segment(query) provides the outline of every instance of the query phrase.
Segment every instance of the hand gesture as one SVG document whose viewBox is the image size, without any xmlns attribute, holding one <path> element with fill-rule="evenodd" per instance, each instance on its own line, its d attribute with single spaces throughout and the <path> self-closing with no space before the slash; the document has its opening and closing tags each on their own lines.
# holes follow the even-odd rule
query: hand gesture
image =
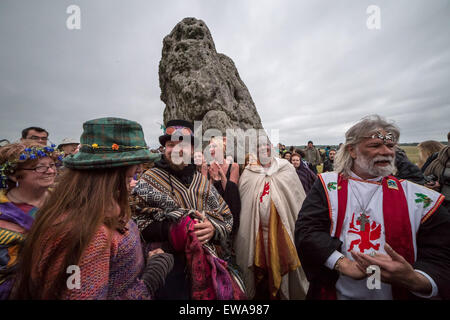
<svg viewBox="0 0 450 320">
<path fill-rule="evenodd" d="M 196 218 L 193 220 L 197 223 L 194 224 L 194 232 L 196 235 L 199 241 L 203 244 L 207 242 L 214 236 L 215 230 L 214 226 L 212 224 L 207 218 L 203 216 L 202 220 L 200 220 Z M 197 215 L 202 216 L 201 212 L 196 211 Z"/>
<path fill-rule="evenodd" d="M 367 273 L 360 267 L 356 261 L 353 261 L 345 257 L 339 262 L 339 272 L 347 276 L 356 280 L 365 279 L 363 278 L 367 277 Z"/>
<path fill-rule="evenodd" d="M 155 255 L 160 254 L 165 252 L 160 248 L 157 248 L 157 249 L 150 251 L 149 250 L 148 257 L 150 258 Z"/>
<path fill-rule="evenodd" d="M 426 277 L 419 273 L 415 272 L 411 264 L 406 261 L 403 257 L 396 252 L 386 243 L 385 248 L 387 255 L 381 254 L 377 254 L 373 257 L 359 252 L 352 253 L 352 255 L 360 267 L 365 269 L 371 265 L 376 265 L 380 267 L 381 273 L 381 280 L 384 282 L 401 286 L 413 291 L 423 293 L 430 293 L 432 288 L 430 283 Z"/>
<path fill-rule="evenodd" d="M 201 169 L 200 170 L 202 175 L 206 177 L 209 171 L 208 165 L 207 164 L 205 160 L 203 160 L 201 165 Z"/>
<path fill-rule="evenodd" d="M 211 163 L 208 170 L 210 175 L 213 180 L 220 180 L 220 171 L 221 169 L 219 165 L 215 161 Z"/>
<path fill-rule="evenodd" d="M 428 182 L 424 185 L 428 188 L 438 192 L 440 191 L 440 188 L 441 186 L 438 181 L 431 181 L 429 182 Z"/>
</svg>

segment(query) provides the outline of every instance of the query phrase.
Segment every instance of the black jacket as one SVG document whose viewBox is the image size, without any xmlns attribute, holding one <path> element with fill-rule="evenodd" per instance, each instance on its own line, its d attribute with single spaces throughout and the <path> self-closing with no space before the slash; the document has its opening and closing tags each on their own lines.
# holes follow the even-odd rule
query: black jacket
<svg viewBox="0 0 450 320">
<path fill-rule="evenodd" d="M 334 288 L 338 277 L 337 271 L 331 270 L 324 265 L 329 256 L 336 250 L 341 252 L 342 243 L 338 238 L 330 236 L 330 223 L 328 203 L 321 181 L 317 179 L 303 204 L 296 221 L 294 237 L 298 255 L 310 285 L 306 299 L 321 299 L 323 287 Z M 440 296 L 444 299 L 450 299 L 450 256 L 450 220 L 450 214 L 443 205 L 426 221 L 419 228 L 416 239 L 417 249 L 417 259 L 412 267 L 425 271 L 437 284 Z M 418 298 L 411 294 L 412 299 Z"/>
<path fill-rule="evenodd" d="M 424 186 L 425 182 L 423 174 L 419 167 L 413 164 L 408 158 L 404 150 L 397 147 L 395 155 L 395 165 L 397 169 L 397 173 L 395 175 L 396 178 L 401 179 L 405 179 Z"/>
</svg>

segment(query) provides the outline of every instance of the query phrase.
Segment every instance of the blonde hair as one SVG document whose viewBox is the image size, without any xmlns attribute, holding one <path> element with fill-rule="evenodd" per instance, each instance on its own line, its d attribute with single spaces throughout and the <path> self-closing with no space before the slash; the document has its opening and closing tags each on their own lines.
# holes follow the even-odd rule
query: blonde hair
<svg viewBox="0 0 450 320">
<path fill-rule="evenodd" d="M 214 137 L 210 139 L 210 144 L 212 143 L 216 144 L 219 148 L 223 150 L 224 157 L 225 157 L 226 151 L 226 144 L 224 140 L 227 138 L 221 137 Z"/>
<path fill-rule="evenodd" d="M 429 157 L 433 154 L 440 151 L 441 150 L 445 147 L 444 145 L 437 141 L 432 140 L 428 140 L 422 142 L 418 144 L 419 154 L 419 167 L 422 167 L 428 158 Z"/>
</svg>

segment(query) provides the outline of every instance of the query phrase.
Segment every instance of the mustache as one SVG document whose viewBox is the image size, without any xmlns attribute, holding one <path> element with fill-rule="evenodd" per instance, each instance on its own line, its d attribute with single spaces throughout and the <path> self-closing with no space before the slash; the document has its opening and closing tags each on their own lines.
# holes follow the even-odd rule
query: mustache
<svg viewBox="0 0 450 320">
<path fill-rule="evenodd" d="M 394 160 L 394 156 L 377 156 L 372 159 L 372 163 L 373 163 L 381 161 L 386 161 L 393 162 Z"/>
</svg>

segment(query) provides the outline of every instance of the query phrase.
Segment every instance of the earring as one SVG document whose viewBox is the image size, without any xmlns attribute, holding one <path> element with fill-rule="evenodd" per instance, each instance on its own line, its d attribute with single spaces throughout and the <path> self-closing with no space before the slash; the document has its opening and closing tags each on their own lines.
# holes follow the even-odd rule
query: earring
<svg viewBox="0 0 450 320">
<path fill-rule="evenodd" d="M 17 180 L 16 182 L 16 188 L 20 187 L 19 186 L 19 182 Z"/>
</svg>

